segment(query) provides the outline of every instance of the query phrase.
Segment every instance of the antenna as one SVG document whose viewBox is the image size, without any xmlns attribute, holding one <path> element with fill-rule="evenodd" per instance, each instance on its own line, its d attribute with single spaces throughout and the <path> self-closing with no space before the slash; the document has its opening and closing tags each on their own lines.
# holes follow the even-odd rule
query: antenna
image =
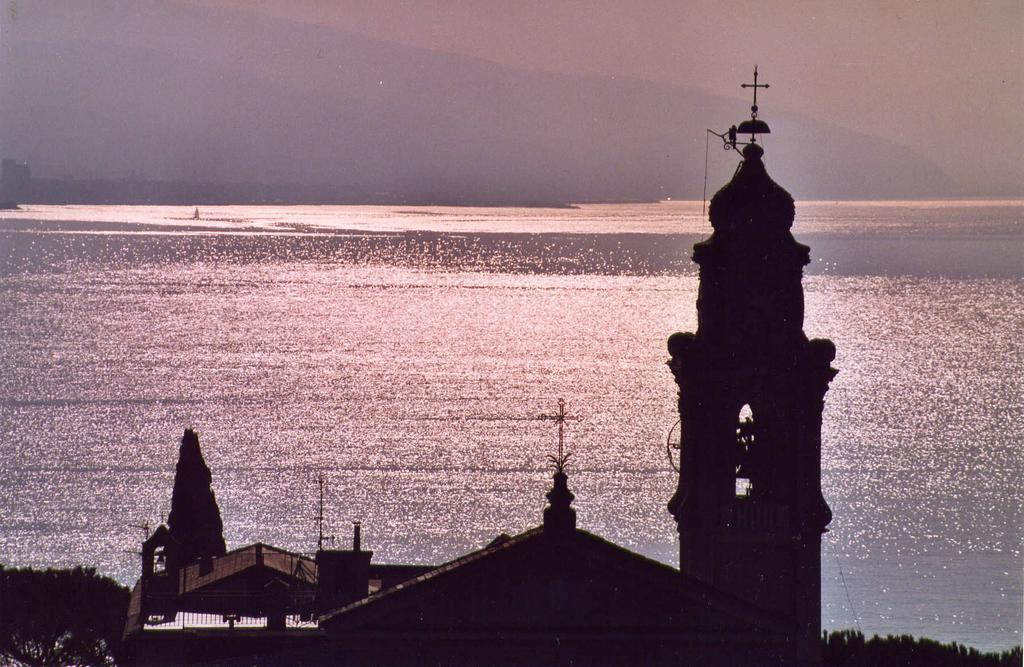
<svg viewBox="0 0 1024 667">
<path fill-rule="evenodd" d="M 317 539 L 317 551 L 323 550 L 324 536 L 324 492 L 326 481 L 324 473 L 319 471 L 316 478 L 319 494 L 318 512 L 316 517 L 318 538 Z"/>
</svg>

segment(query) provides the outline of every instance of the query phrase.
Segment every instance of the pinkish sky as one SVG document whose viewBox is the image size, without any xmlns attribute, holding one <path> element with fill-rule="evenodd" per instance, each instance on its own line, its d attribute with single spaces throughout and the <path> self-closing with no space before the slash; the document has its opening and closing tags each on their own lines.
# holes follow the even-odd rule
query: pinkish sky
<svg viewBox="0 0 1024 667">
<path fill-rule="evenodd" d="M 1024 106 L 1024 2 L 1011 1 L 762 2 L 653 0 L 646 2 L 467 2 L 459 0 L 347 2 L 221 0 L 50 2 L 9 1 L 0 16 L 0 154 L 31 162 L 35 174 L 78 177 L 143 175 L 151 178 L 345 184 L 369 192 L 391 190 L 428 200 L 476 190 L 484 199 L 575 200 L 699 195 L 705 127 L 723 128 L 742 119 L 750 99 L 738 84 L 749 79 L 755 62 L 772 88 L 761 97 L 762 115 L 774 128 L 769 146 L 776 172 L 799 198 L 864 198 L 1021 196 L 1024 179 L 1018 148 L 1024 141 L 1020 113 Z M 711 182 L 720 182 L 732 167 L 716 159 Z"/>
<path fill-rule="evenodd" d="M 568 1 L 523 0 L 504 2 L 453 0 L 420 0 L 413 2 L 320 2 L 313 0 L 195 0 L 200 4 L 230 6 L 287 18 L 329 25 L 400 43 L 476 56 L 506 65 L 570 73 L 627 76 L 698 87 L 719 94 L 746 98 L 737 86 L 756 62 L 774 88 L 763 98 L 765 112 L 777 105 L 918 148 L 948 171 L 961 173 L 972 183 L 1010 178 L 1024 182 L 1024 172 L 1017 155 L 1024 139 L 1020 115 L 1024 107 L 1024 1 L 898 0 L 767 2 L 722 0 Z"/>
</svg>

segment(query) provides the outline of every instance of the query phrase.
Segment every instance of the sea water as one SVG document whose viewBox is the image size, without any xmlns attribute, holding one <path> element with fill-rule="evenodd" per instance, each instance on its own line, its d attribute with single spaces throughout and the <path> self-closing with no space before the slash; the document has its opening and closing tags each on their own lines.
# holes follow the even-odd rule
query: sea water
<svg viewBox="0 0 1024 667">
<path fill-rule="evenodd" d="M 438 563 L 540 523 L 558 431 L 547 419 L 561 397 L 581 420 L 565 428 L 580 527 L 671 565 L 679 561 L 675 525 L 665 508 L 675 484 L 665 447 L 675 416 L 676 387 L 665 363 L 668 334 L 695 329 L 697 277 L 688 252 L 710 229 L 698 201 L 551 209 L 484 209 L 429 207 L 202 207 L 198 221 L 188 207 L 32 207 L 0 216 L 0 564 L 43 566 L 91 565 L 128 585 L 139 574 L 139 542 L 168 512 L 178 441 L 185 427 L 198 429 L 231 547 L 259 541 L 306 553 L 316 549 L 317 473 L 325 473 L 327 530 L 343 547 L 357 519 L 376 562 Z M 807 334 L 836 342 L 838 373 L 825 399 L 822 461 L 824 494 L 835 515 L 822 547 L 823 627 L 912 634 L 997 650 L 1019 643 L 1022 620 L 1022 424 L 1024 420 L 1024 202 L 798 202 L 794 234 L 813 249 L 805 280 Z"/>
</svg>

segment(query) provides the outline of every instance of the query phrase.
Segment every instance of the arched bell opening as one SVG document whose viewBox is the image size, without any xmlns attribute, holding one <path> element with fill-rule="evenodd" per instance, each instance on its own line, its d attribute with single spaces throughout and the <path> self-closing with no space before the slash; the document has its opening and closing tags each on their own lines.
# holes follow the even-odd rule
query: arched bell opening
<svg viewBox="0 0 1024 667">
<path fill-rule="evenodd" d="M 169 556 L 172 539 L 166 526 L 161 524 L 142 544 L 142 560 L 143 578 L 164 574 L 169 571 Z"/>
<path fill-rule="evenodd" d="M 753 412 L 749 404 L 745 404 L 740 408 L 737 418 L 735 433 L 735 494 L 737 499 L 745 499 L 750 498 L 753 492 L 754 466 L 754 459 L 757 454 L 756 433 Z"/>
<path fill-rule="evenodd" d="M 155 548 L 153 554 L 153 573 L 157 575 L 166 573 L 167 569 L 167 560 L 165 547 L 161 545 Z"/>
</svg>

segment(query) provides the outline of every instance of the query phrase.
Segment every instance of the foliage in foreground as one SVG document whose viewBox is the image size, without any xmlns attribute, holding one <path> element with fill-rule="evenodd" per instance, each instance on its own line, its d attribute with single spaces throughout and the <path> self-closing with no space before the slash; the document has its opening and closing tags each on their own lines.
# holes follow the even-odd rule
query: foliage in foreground
<svg viewBox="0 0 1024 667">
<path fill-rule="evenodd" d="M 927 638 L 916 639 L 908 635 L 865 638 L 861 631 L 844 630 L 830 633 L 824 631 L 822 642 L 823 664 L 828 667 L 1009 667 L 1019 667 L 1022 663 L 1022 650 L 1020 646 L 1000 653 L 982 653 L 975 649 L 955 643 L 944 644 Z"/>
<path fill-rule="evenodd" d="M 0 665 L 54 666 L 59 665 L 111 665 L 121 658 L 122 645 L 121 638 L 130 595 L 129 590 L 111 579 L 97 574 L 92 568 L 34 570 L 30 568 L 5 568 L 0 564 Z"/>
</svg>

